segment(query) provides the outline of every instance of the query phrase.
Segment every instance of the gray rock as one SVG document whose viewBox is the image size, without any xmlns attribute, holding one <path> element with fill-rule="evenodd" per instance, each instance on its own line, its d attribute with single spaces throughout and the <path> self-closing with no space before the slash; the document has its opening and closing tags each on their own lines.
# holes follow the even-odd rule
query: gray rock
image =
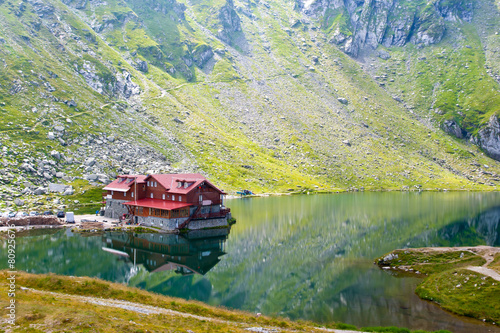
<svg viewBox="0 0 500 333">
<path fill-rule="evenodd" d="M 179 124 L 183 124 L 185 123 L 181 120 L 177 118 L 174 118 L 173 121 L 179 123 Z"/>
<path fill-rule="evenodd" d="M 62 172 L 56 172 L 55 176 L 58 178 L 62 178 L 66 175 Z"/>
<path fill-rule="evenodd" d="M 341 98 L 337 98 L 338 101 L 343 104 L 346 105 L 350 102 L 345 98 L 339 97 Z"/>
<path fill-rule="evenodd" d="M 22 206 L 26 203 L 24 201 L 18 198 L 14 199 L 14 204 L 17 206 Z"/>
<path fill-rule="evenodd" d="M 36 171 L 32 165 L 28 163 L 24 163 L 20 166 L 20 170 L 21 169 L 27 172 L 33 173 L 37 172 Z"/>
<path fill-rule="evenodd" d="M 387 60 L 391 58 L 391 56 L 387 51 L 383 50 L 379 50 L 378 53 L 378 57 L 379 57 L 384 60 Z"/>
<path fill-rule="evenodd" d="M 52 157 L 58 160 L 62 159 L 61 158 L 61 156 L 59 152 L 55 150 L 52 150 L 50 153 Z"/>
<path fill-rule="evenodd" d="M 442 127 L 445 132 L 449 133 L 449 134 L 461 139 L 464 138 L 464 132 L 455 121 L 456 120 L 445 120 L 443 123 Z"/>
<path fill-rule="evenodd" d="M 93 167 L 91 166 L 95 165 L 96 161 L 95 158 L 87 158 L 84 163 L 86 165 L 84 166 Z"/>
<path fill-rule="evenodd" d="M 206 63 L 212 58 L 214 54 L 211 47 L 210 46 L 205 44 L 200 44 L 202 45 L 197 46 L 193 52 L 192 55 L 193 60 L 198 67 L 203 68 Z"/>
<path fill-rule="evenodd" d="M 138 59 L 137 58 L 135 62 L 136 66 L 135 67 L 140 71 L 146 73 L 148 73 L 148 63 L 145 61 Z"/>
<path fill-rule="evenodd" d="M 62 184 L 49 183 L 48 188 L 49 192 L 53 192 L 62 193 L 70 186 Z"/>
<path fill-rule="evenodd" d="M 70 107 L 76 107 L 77 105 L 77 103 L 73 100 L 70 100 L 63 102 Z"/>
<path fill-rule="evenodd" d="M 91 175 L 85 175 L 84 178 L 90 181 L 95 181 L 99 178 L 98 175 L 94 174 L 89 174 Z"/>
<path fill-rule="evenodd" d="M 227 0 L 225 5 L 220 8 L 218 17 L 222 27 L 218 32 L 217 37 L 221 40 L 231 45 L 234 44 L 232 38 L 235 32 L 241 31 L 241 19 L 237 14 L 234 8 L 234 4 L 232 0 Z"/>
<path fill-rule="evenodd" d="M 42 187 L 38 187 L 40 188 L 37 188 L 32 192 L 36 195 L 43 195 L 47 193 L 47 189 Z"/>
<path fill-rule="evenodd" d="M 31 192 L 30 188 L 27 187 L 25 188 L 21 191 L 22 196 L 23 195 L 28 195 L 32 193 L 32 190 Z"/>
<path fill-rule="evenodd" d="M 126 71 L 122 71 L 124 72 L 116 74 L 116 81 L 114 89 L 114 93 L 122 96 L 128 99 L 131 97 L 140 93 L 140 87 L 136 83 L 132 81 L 132 77 L 130 73 Z"/>
<path fill-rule="evenodd" d="M 55 136 L 53 132 L 48 132 L 47 137 L 49 140 L 54 140 L 55 138 Z"/>
<path fill-rule="evenodd" d="M 472 137 L 472 141 L 486 151 L 488 155 L 496 160 L 500 161 L 500 125 L 498 117 L 494 115 L 492 115 L 489 120 L 487 127 L 484 128 L 479 131 L 477 137 L 473 138 Z"/>
<path fill-rule="evenodd" d="M 65 196 L 69 195 L 73 195 L 74 193 L 74 189 L 71 187 L 69 187 L 61 194 Z"/>
</svg>

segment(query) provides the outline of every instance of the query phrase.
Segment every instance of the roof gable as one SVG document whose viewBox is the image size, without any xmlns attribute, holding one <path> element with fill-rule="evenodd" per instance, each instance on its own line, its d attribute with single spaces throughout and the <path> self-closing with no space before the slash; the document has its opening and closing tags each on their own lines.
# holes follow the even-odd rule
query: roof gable
<svg viewBox="0 0 500 333">
<path fill-rule="evenodd" d="M 187 194 L 198 187 L 203 183 L 207 184 L 218 192 L 222 194 L 223 192 L 211 183 L 202 175 L 197 173 L 195 174 L 153 174 L 148 176 L 144 181 L 151 181 L 152 179 L 157 182 L 165 188 L 167 192 L 175 194 Z"/>
<path fill-rule="evenodd" d="M 144 179 L 147 177 L 143 175 L 119 175 L 116 179 L 105 187 L 102 189 L 105 190 L 115 191 L 122 192 L 127 192 L 134 184 L 136 180 L 137 182 L 138 183 L 144 183 Z"/>
</svg>

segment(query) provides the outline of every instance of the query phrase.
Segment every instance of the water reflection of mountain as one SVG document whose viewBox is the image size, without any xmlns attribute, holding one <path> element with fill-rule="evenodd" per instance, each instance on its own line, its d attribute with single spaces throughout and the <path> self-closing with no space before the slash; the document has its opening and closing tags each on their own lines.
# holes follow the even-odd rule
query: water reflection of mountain
<svg viewBox="0 0 500 333">
<path fill-rule="evenodd" d="M 474 246 L 479 245 L 500 246 L 500 207 L 494 207 L 473 217 L 457 220 L 435 231 L 425 232 L 414 239 L 412 243 L 416 247 L 418 243 L 432 244 L 432 246 Z M 423 246 L 430 246 L 428 245 L 420 245 Z"/>
<path fill-rule="evenodd" d="M 158 272 L 171 270 L 182 275 L 186 275 L 197 274 L 204 275 L 220 261 L 220 257 L 224 255 L 224 245 L 229 233 L 229 229 L 214 229 L 210 230 L 203 230 L 190 232 L 186 235 L 164 234 L 146 234 L 124 233 L 109 232 L 103 235 L 104 250 L 126 258 L 134 265 L 142 265 L 150 272 Z"/>
</svg>

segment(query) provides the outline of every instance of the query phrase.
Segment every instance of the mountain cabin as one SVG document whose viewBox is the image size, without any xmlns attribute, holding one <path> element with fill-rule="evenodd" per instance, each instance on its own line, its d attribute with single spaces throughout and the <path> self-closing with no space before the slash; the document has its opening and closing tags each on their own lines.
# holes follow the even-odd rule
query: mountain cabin
<svg viewBox="0 0 500 333">
<path fill-rule="evenodd" d="M 134 222 L 142 225 L 159 227 L 166 230 L 171 230 L 187 228 L 192 229 L 199 229 L 222 226 L 227 226 L 227 221 L 230 217 L 230 210 L 224 206 L 224 192 L 215 186 L 200 174 L 153 174 L 151 175 L 119 175 L 114 181 L 103 188 L 106 202 L 105 216 L 111 218 L 121 218 L 125 216 L 129 218 Z"/>
</svg>

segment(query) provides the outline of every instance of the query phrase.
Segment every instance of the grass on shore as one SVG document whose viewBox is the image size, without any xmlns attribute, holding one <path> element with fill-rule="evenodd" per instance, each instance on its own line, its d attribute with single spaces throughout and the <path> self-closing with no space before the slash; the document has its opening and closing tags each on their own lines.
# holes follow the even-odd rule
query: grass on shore
<svg viewBox="0 0 500 333">
<path fill-rule="evenodd" d="M 500 282 L 478 273 L 466 269 L 467 266 L 483 266 L 487 261 L 476 253 L 460 249 L 451 249 L 445 252 L 439 251 L 421 251 L 417 249 L 407 249 L 403 250 L 396 250 L 377 259 L 376 263 L 381 267 L 387 267 L 406 272 L 419 272 L 428 276 L 417 286 L 416 293 L 420 298 L 432 301 L 438 304 L 443 308 L 454 313 L 490 322 L 498 323 L 500 319 Z M 500 255 L 497 254 L 494 260 L 486 267 L 499 271 L 500 265 Z"/>
<path fill-rule="evenodd" d="M 18 272 L 16 276 L 16 325 L 12 331 L 17 332 L 65 331 L 82 332 L 164 332 L 167 327 L 168 331 L 183 332 L 244 332 L 247 327 L 278 327 L 282 332 L 294 331 L 305 332 L 317 330 L 320 325 L 307 321 L 294 321 L 277 317 L 257 316 L 251 313 L 242 311 L 210 306 L 203 303 L 159 295 L 124 285 L 86 277 L 72 277 L 52 275 L 40 275 Z M 126 301 L 172 310 L 201 317 L 161 314 L 145 314 L 115 307 L 107 307 L 104 312 L 102 306 L 85 302 L 70 295 L 96 297 L 103 301 L 110 299 Z M 407 328 L 387 327 L 363 328 L 364 331 L 377 332 L 411 333 Z M 0 284 L 0 301 L 5 304 L 10 301 L 7 295 L 7 284 Z M 331 323 L 325 327 L 331 328 L 357 330 L 356 326 L 339 323 Z M 64 297 L 48 293 L 30 291 L 21 287 L 69 295 Z M 0 271 L 0 279 L 5 281 L 9 274 L 5 271 Z M 6 321 L 1 321 L 0 330 L 10 328 Z M 438 331 L 435 333 L 444 333 L 448 331 Z M 6 312 L 1 316 L 6 319 Z M 419 330 L 413 332 L 426 333 Z"/>
<path fill-rule="evenodd" d="M 453 269 L 432 275 L 416 288 L 416 292 L 418 296 L 424 299 L 436 302 L 442 307 L 457 314 L 491 322 L 499 322 L 500 320 L 500 282 L 464 268 Z"/>
</svg>

